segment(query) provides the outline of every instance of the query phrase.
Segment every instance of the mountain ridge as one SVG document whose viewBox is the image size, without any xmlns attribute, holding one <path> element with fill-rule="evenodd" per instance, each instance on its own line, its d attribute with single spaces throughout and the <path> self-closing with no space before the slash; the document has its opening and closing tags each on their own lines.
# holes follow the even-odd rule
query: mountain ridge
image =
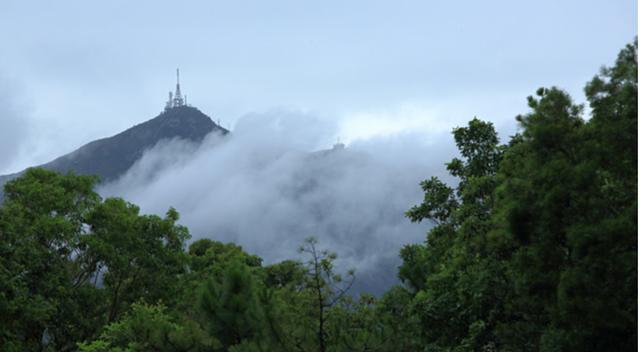
<svg viewBox="0 0 640 352">
<path fill-rule="evenodd" d="M 226 135 L 229 131 L 213 122 L 211 118 L 195 107 L 183 105 L 169 108 L 153 118 L 133 126 L 112 136 L 99 139 L 90 142 L 67 154 L 61 156 L 47 163 L 35 166 L 63 173 L 71 171 L 77 174 L 98 176 L 101 182 L 110 182 L 123 175 L 135 162 L 141 158 L 145 151 L 154 147 L 159 141 L 178 138 L 200 143 L 208 133 L 214 132 Z M 24 173 L 26 169 L 16 173 L 5 175 L 0 175 L 0 186 Z M 3 192 L 0 187 L 0 201 L 3 197 Z"/>
</svg>

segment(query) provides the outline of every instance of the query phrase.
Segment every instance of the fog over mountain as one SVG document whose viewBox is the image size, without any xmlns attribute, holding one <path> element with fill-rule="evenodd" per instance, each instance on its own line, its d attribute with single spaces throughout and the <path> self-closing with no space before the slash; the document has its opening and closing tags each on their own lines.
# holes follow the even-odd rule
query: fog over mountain
<svg viewBox="0 0 640 352">
<path fill-rule="evenodd" d="M 353 139 L 348 146 L 338 142 L 333 148 L 326 141 L 334 140 L 343 128 L 333 119 L 285 109 L 249 114 L 240 119 L 231 133 L 213 122 L 206 114 L 191 106 L 168 107 L 159 116 L 110 137 L 96 140 L 40 166 L 54 171 L 99 175 L 102 182 L 97 190 L 104 196 L 118 196 L 141 206 L 143 212 L 161 214 L 174 206 L 182 215 L 181 222 L 189 227 L 194 239 L 206 238 L 235 243 L 264 258 L 266 264 L 298 256 L 297 249 L 307 236 L 317 236 L 321 246 L 338 252 L 340 269 L 357 269 L 355 292 L 380 293 L 396 281 L 399 249 L 405 244 L 423 241 L 430 224 L 412 224 L 403 213 L 422 200 L 419 181 L 434 175 L 448 180 L 443 164 L 456 154 L 449 129 L 442 127 L 456 122 L 433 119 L 433 129 L 410 132 L 381 131 L 376 136 Z M 18 176 L 20 172 L 0 177 L 1 184 Z M 375 117 L 367 116 L 363 123 Z"/>
<path fill-rule="evenodd" d="M 175 138 L 179 138 L 196 143 L 201 142 L 204 137 L 212 131 L 225 135 L 228 131 L 216 124 L 206 115 L 196 108 L 189 106 L 181 106 L 165 110 L 154 118 L 134 126 L 113 136 L 92 141 L 71 152 L 46 163 L 34 166 L 63 173 L 71 171 L 77 174 L 98 176 L 101 182 L 110 182 L 119 178 L 132 167 L 134 163 L 140 159 L 145 151 L 155 146 L 161 141 Z M 4 183 L 21 175 L 24 171 L 6 175 L 0 175 L 0 203 L 4 196 L 1 187 Z M 9 138 L 5 150 L 12 151 L 11 137 Z M 0 142 L 0 147 L 4 143 Z"/>
<path fill-rule="evenodd" d="M 413 224 L 404 217 L 404 212 L 423 198 L 418 182 L 432 175 L 443 176 L 444 164 L 454 153 L 454 147 L 448 132 L 430 135 L 406 133 L 355 141 L 344 149 L 340 144 L 329 150 L 318 148 L 322 141 L 335 134 L 336 126 L 312 115 L 282 110 L 244 116 L 231 134 L 224 137 L 214 132 L 208 135 L 201 144 L 178 139 L 162 142 L 148 152 L 119 180 L 102 186 L 98 191 L 105 196 L 120 196 L 141 206 L 143 212 L 163 214 L 171 205 L 182 214 L 181 222 L 189 227 L 194 239 L 206 237 L 225 242 L 232 241 L 263 258 L 266 264 L 297 256 L 297 248 L 307 236 L 314 235 L 319 239 L 321 246 L 337 251 L 341 268 L 355 268 L 357 273 L 357 290 L 380 292 L 396 280 L 399 248 L 405 244 L 423 241 L 429 224 Z"/>
<path fill-rule="evenodd" d="M 20 152 L 25 139 L 29 138 L 29 124 L 28 120 L 24 118 L 25 110 L 19 103 L 8 87 L 9 84 L 0 73 L 0 151 L 0 170 L 11 164 Z"/>
</svg>

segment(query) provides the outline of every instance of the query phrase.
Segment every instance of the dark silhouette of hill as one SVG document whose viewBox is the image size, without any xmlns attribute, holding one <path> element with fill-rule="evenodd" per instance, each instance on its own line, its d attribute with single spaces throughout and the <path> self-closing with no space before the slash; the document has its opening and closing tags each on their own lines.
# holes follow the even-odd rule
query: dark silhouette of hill
<svg viewBox="0 0 640 352">
<path fill-rule="evenodd" d="M 36 166 L 64 173 L 71 171 L 84 175 L 96 175 L 100 177 L 101 182 L 113 181 L 124 174 L 143 154 L 147 150 L 156 145 L 159 141 L 177 138 L 199 142 L 208 134 L 214 131 L 224 135 L 230 132 L 216 124 L 206 115 L 196 108 L 189 106 L 178 106 L 166 110 L 156 117 L 143 123 L 134 126 L 114 136 L 93 141 L 72 152 L 45 164 Z M 24 171 L 13 174 L 0 176 L 0 185 L 20 175 Z M 2 191 L 0 187 L 0 201 L 2 198 Z"/>
</svg>

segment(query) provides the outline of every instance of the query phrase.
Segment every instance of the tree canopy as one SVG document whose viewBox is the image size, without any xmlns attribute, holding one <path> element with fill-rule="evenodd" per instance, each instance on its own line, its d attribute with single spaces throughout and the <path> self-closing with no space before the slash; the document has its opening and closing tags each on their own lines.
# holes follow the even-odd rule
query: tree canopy
<svg viewBox="0 0 640 352">
<path fill-rule="evenodd" d="M 444 165 L 456 182 L 449 183 L 428 175 L 420 184 L 424 200 L 406 211 L 407 221 L 430 223 L 425 242 L 406 245 L 399 253 L 402 263 L 397 272 L 402 284 L 392 287 L 380 297 L 349 292 L 356 272 L 336 266 L 336 254 L 312 237 L 303 243 L 296 258 L 264 266 L 261 257 L 245 252 L 239 245 L 203 238 L 193 241 L 187 228 L 179 224 L 179 213 L 171 207 L 164 216 L 141 214 L 139 207 L 120 198 L 101 198 L 94 190 L 96 178 L 34 169 L 5 185 L 5 199 L 0 208 L 0 351 L 299 351 L 636 351 L 637 341 L 637 41 L 622 49 L 613 67 L 603 69 L 585 86 L 589 114 L 559 87 L 541 88 L 526 100 L 530 110 L 516 117 L 519 132 L 502 143 L 492 123 L 475 118 L 452 132 L 460 156 Z"/>
</svg>

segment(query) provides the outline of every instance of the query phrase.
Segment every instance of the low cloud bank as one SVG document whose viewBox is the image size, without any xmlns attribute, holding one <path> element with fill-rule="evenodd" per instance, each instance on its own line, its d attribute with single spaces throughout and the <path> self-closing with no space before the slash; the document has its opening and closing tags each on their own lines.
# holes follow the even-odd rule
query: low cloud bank
<svg viewBox="0 0 640 352">
<path fill-rule="evenodd" d="M 356 268 L 357 291 L 381 292 L 397 281 L 398 251 L 405 244 L 423 241 L 429 224 L 414 224 L 404 217 L 404 212 L 423 198 L 418 182 L 433 175 L 444 176 L 444 163 L 454 155 L 455 150 L 450 133 L 402 133 L 351 142 L 346 148 L 326 149 L 327 141 L 332 140 L 337 128 L 334 124 L 310 115 L 287 111 L 274 111 L 268 113 L 248 115 L 239 120 L 233 133 L 225 138 L 212 133 L 198 146 L 180 139 L 160 143 L 146 153 L 121 179 L 101 187 L 100 193 L 105 196 L 120 196 L 141 206 L 143 212 L 162 214 L 172 205 L 182 214 L 181 222 L 189 227 L 194 239 L 206 237 L 221 241 L 233 241 L 264 258 L 267 264 L 290 258 L 298 258 L 297 248 L 307 236 L 314 235 L 319 239 L 320 245 L 338 253 L 340 268 Z"/>
</svg>

